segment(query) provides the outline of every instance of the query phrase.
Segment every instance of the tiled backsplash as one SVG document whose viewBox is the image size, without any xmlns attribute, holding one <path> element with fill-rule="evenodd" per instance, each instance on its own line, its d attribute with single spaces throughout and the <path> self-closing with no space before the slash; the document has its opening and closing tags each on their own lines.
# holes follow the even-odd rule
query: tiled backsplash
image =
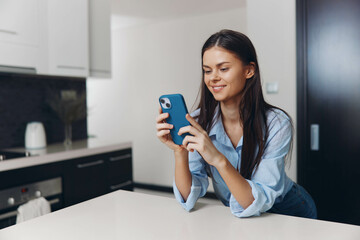
<svg viewBox="0 0 360 240">
<path fill-rule="evenodd" d="M 86 94 L 86 83 L 85 78 L 61 77 L 38 75 L 0 73 L 0 148 L 20 147 L 24 146 L 24 141 L 26 126 L 28 122 L 35 121 L 39 121 L 43 123 L 45 128 L 47 140 L 47 144 L 55 143 L 64 141 L 64 125 L 46 101 L 54 94 L 60 94 L 62 90 L 71 90 L 76 91 L 76 95 Z M 72 140 L 87 139 L 87 122 L 86 118 L 72 123 Z M 86 99 L 84 102 L 84 108 L 86 108 Z"/>
</svg>

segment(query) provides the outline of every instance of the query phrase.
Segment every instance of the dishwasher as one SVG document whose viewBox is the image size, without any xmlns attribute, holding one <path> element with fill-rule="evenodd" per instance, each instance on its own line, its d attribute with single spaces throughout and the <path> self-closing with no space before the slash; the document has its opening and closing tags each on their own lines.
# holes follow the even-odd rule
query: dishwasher
<svg viewBox="0 0 360 240">
<path fill-rule="evenodd" d="M 29 201 L 38 197 L 43 197 L 48 200 L 51 206 L 51 211 L 55 211 L 63 207 L 62 177 L 58 177 L 54 178 L 32 183 L 17 186 L 5 189 L 0 190 L 0 229 L 16 224 L 17 208 L 21 205 Z"/>
</svg>

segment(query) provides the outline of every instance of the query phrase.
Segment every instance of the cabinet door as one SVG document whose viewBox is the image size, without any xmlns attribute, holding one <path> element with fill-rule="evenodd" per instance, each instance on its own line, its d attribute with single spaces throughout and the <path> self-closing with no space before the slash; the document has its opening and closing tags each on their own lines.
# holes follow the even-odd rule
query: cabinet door
<svg viewBox="0 0 360 240">
<path fill-rule="evenodd" d="M 88 47 L 88 0 L 78 0 L 74 1 L 70 0 L 48 0 L 48 35 L 49 73 L 51 74 L 73 76 L 87 76 L 89 71 L 88 68 Z"/>
<path fill-rule="evenodd" d="M 38 44 L 38 34 L 39 36 L 38 19 L 39 19 L 38 12 L 39 5 L 38 0 L 0 0 L 0 40 L 14 44 L 23 44 L 37 46 Z"/>
<path fill-rule="evenodd" d="M 39 16 L 39 4 L 38 0 L 0 0 L 0 65 L 12 66 L 17 67 L 38 68 L 38 63 L 39 33 L 39 26 L 38 22 Z"/>
<path fill-rule="evenodd" d="M 34 69 L 38 69 L 38 61 L 37 57 L 39 51 L 37 47 L 30 46 L 18 44 L 14 44 L 0 41 L 0 65 L 15 67 Z"/>
<path fill-rule="evenodd" d="M 107 78 L 111 77 L 111 46 L 110 19 L 110 0 L 90 0 L 89 3 L 89 31 L 90 40 L 89 38 L 90 48 L 90 76 L 95 77 L 103 77 Z"/>
<path fill-rule="evenodd" d="M 67 206 L 81 202 L 104 194 L 106 193 L 107 186 L 106 171 L 106 155 L 101 154 L 89 157 L 86 157 L 75 160 L 68 161 L 66 164 L 64 176 L 64 193 L 65 205 Z"/>
<path fill-rule="evenodd" d="M 124 190 L 133 190 L 133 186 L 132 163 L 132 152 L 130 148 L 125 150 L 119 151 L 108 154 L 108 174 L 107 172 L 108 180 L 108 191 L 113 191 L 121 189 Z"/>
</svg>

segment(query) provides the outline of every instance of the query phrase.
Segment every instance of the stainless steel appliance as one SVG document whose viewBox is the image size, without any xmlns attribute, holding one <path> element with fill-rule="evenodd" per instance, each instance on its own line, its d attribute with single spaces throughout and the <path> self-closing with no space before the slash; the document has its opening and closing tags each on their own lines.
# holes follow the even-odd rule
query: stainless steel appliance
<svg viewBox="0 0 360 240">
<path fill-rule="evenodd" d="M 41 196 L 46 198 L 50 202 L 52 211 L 58 210 L 63 207 L 62 184 L 62 178 L 60 177 L 54 178 L 29 184 L 18 186 L 2 190 L 0 190 L 0 229 L 16 224 L 17 209 L 20 205 L 25 203 L 37 197 Z"/>
</svg>

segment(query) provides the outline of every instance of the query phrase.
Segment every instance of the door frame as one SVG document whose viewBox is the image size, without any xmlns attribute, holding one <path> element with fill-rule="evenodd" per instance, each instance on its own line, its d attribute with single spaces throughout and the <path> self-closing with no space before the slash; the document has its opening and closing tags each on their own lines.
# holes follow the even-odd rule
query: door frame
<svg viewBox="0 0 360 240">
<path fill-rule="evenodd" d="M 297 91 L 297 126 L 296 130 L 297 134 L 297 182 L 301 185 L 306 185 L 306 178 L 304 173 L 306 172 L 306 161 L 309 156 L 309 134 L 307 124 L 308 124 L 307 107 L 307 84 L 308 80 L 307 75 L 307 11 L 307 0 L 296 0 L 296 55 L 297 61 L 296 66 L 297 78 L 296 83 Z"/>
</svg>

